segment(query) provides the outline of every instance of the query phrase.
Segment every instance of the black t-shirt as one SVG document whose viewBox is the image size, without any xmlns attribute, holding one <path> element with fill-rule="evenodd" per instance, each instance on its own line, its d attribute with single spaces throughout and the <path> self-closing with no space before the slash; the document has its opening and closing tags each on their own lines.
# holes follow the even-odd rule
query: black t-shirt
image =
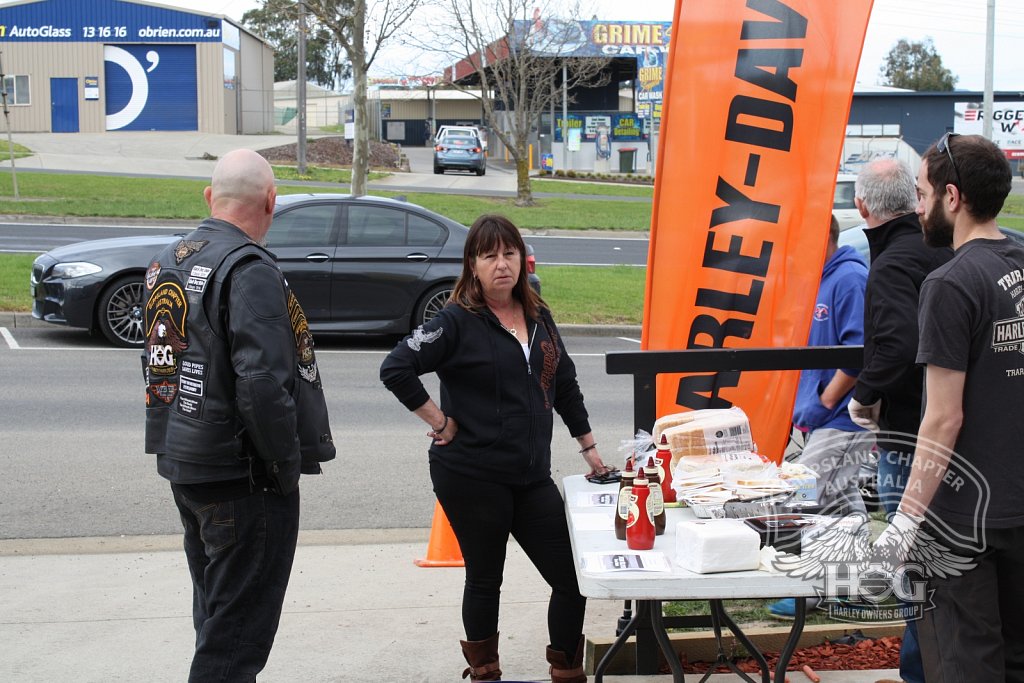
<svg viewBox="0 0 1024 683">
<path fill-rule="evenodd" d="M 953 259 L 930 274 L 922 285 L 919 313 L 920 338 L 917 362 L 966 372 L 963 400 L 963 420 L 949 468 L 929 509 L 948 523 L 996 528 L 1024 526 L 1024 417 L 1019 413 L 1024 406 L 1024 249 L 1009 239 L 974 239 L 959 247 Z M 918 450 L 928 446 L 918 443 Z"/>
</svg>

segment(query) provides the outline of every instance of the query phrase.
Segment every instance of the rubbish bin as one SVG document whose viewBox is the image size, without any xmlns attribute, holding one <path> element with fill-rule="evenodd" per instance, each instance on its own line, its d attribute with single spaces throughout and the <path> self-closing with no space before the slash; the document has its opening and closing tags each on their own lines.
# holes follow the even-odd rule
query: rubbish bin
<svg viewBox="0 0 1024 683">
<path fill-rule="evenodd" d="M 619 172 L 624 173 L 634 173 L 634 167 L 635 157 L 637 149 L 630 147 L 624 147 L 618 149 L 619 155 Z"/>
</svg>

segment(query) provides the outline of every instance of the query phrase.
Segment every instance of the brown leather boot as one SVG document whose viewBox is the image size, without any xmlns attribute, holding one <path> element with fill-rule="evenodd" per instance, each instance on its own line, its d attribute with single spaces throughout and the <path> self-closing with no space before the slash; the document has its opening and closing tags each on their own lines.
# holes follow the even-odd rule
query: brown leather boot
<svg viewBox="0 0 1024 683">
<path fill-rule="evenodd" d="M 499 666 L 498 645 L 499 634 L 495 633 L 494 635 L 484 640 L 476 641 L 460 641 L 465 659 L 470 666 L 463 671 L 462 678 L 469 677 L 471 681 L 500 681 L 502 672 Z"/>
<path fill-rule="evenodd" d="M 567 658 L 565 653 L 555 650 L 548 646 L 546 652 L 547 660 L 551 666 L 549 670 L 551 677 L 551 683 L 587 683 L 587 678 L 584 672 L 583 663 L 585 638 L 581 636 L 575 655 L 570 663 Z"/>
</svg>

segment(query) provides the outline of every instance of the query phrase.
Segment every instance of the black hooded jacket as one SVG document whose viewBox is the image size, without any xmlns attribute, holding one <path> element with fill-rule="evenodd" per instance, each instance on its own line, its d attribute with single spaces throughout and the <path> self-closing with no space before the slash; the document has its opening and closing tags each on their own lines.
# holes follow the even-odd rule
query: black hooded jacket
<svg viewBox="0 0 1024 683">
<path fill-rule="evenodd" d="M 529 363 L 520 342 L 505 329 L 488 309 L 476 314 L 451 303 L 436 316 L 400 342 L 384 361 L 379 372 L 384 385 L 411 411 L 421 407 L 430 398 L 418 376 L 436 371 L 441 383 L 439 407 L 458 424 L 458 433 L 448 445 L 429 447 L 430 461 L 467 476 L 485 480 L 529 484 L 550 476 L 550 449 L 553 427 L 553 411 L 557 411 L 573 438 L 591 431 L 583 398 L 577 382 L 576 371 L 548 311 L 542 311 L 539 320 L 528 321 Z"/>
<path fill-rule="evenodd" d="M 921 284 L 930 272 L 950 259 L 953 253 L 950 248 L 931 248 L 924 243 L 922 229 L 916 213 L 908 213 L 873 228 L 865 229 L 870 249 L 871 259 L 864 304 L 864 366 L 859 375 L 853 397 L 864 406 L 882 400 L 880 423 L 881 430 L 916 436 L 920 425 L 923 383 L 923 369 L 916 364 L 918 341 L 917 311 Z M 899 441 L 890 442 L 883 438 L 879 444 L 888 450 L 902 450 Z"/>
</svg>

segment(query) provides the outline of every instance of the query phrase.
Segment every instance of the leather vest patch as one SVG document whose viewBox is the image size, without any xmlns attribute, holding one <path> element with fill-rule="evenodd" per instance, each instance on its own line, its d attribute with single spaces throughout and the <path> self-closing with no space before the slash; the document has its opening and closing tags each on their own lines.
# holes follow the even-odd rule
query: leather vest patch
<svg viewBox="0 0 1024 683">
<path fill-rule="evenodd" d="M 175 245 L 173 252 L 177 266 L 179 265 L 188 257 L 193 254 L 198 252 L 210 242 L 207 240 L 189 240 L 183 239 Z"/>
<path fill-rule="evenodd" d="M 307 318 L 300 304 L 291 289 L 287 287 L 287 306 L 296 345 L 298 372 L 302 379 L 320 388 L 320 380 L 314 350 L 313 338 L 309 330 Z"/>
<path fill-rule="evenodd" d="M 147 396 L 147 406 L 151 396 L 166 404 L 173 402 L 178 392 L 178 357 L 188 346 L 185 324 L 188 306 L 187 300 L 178 282 L 165 281 L 158 284 L 151 293 L 145 309 L 147 370 L 149 389 Z"/>
</svg>

